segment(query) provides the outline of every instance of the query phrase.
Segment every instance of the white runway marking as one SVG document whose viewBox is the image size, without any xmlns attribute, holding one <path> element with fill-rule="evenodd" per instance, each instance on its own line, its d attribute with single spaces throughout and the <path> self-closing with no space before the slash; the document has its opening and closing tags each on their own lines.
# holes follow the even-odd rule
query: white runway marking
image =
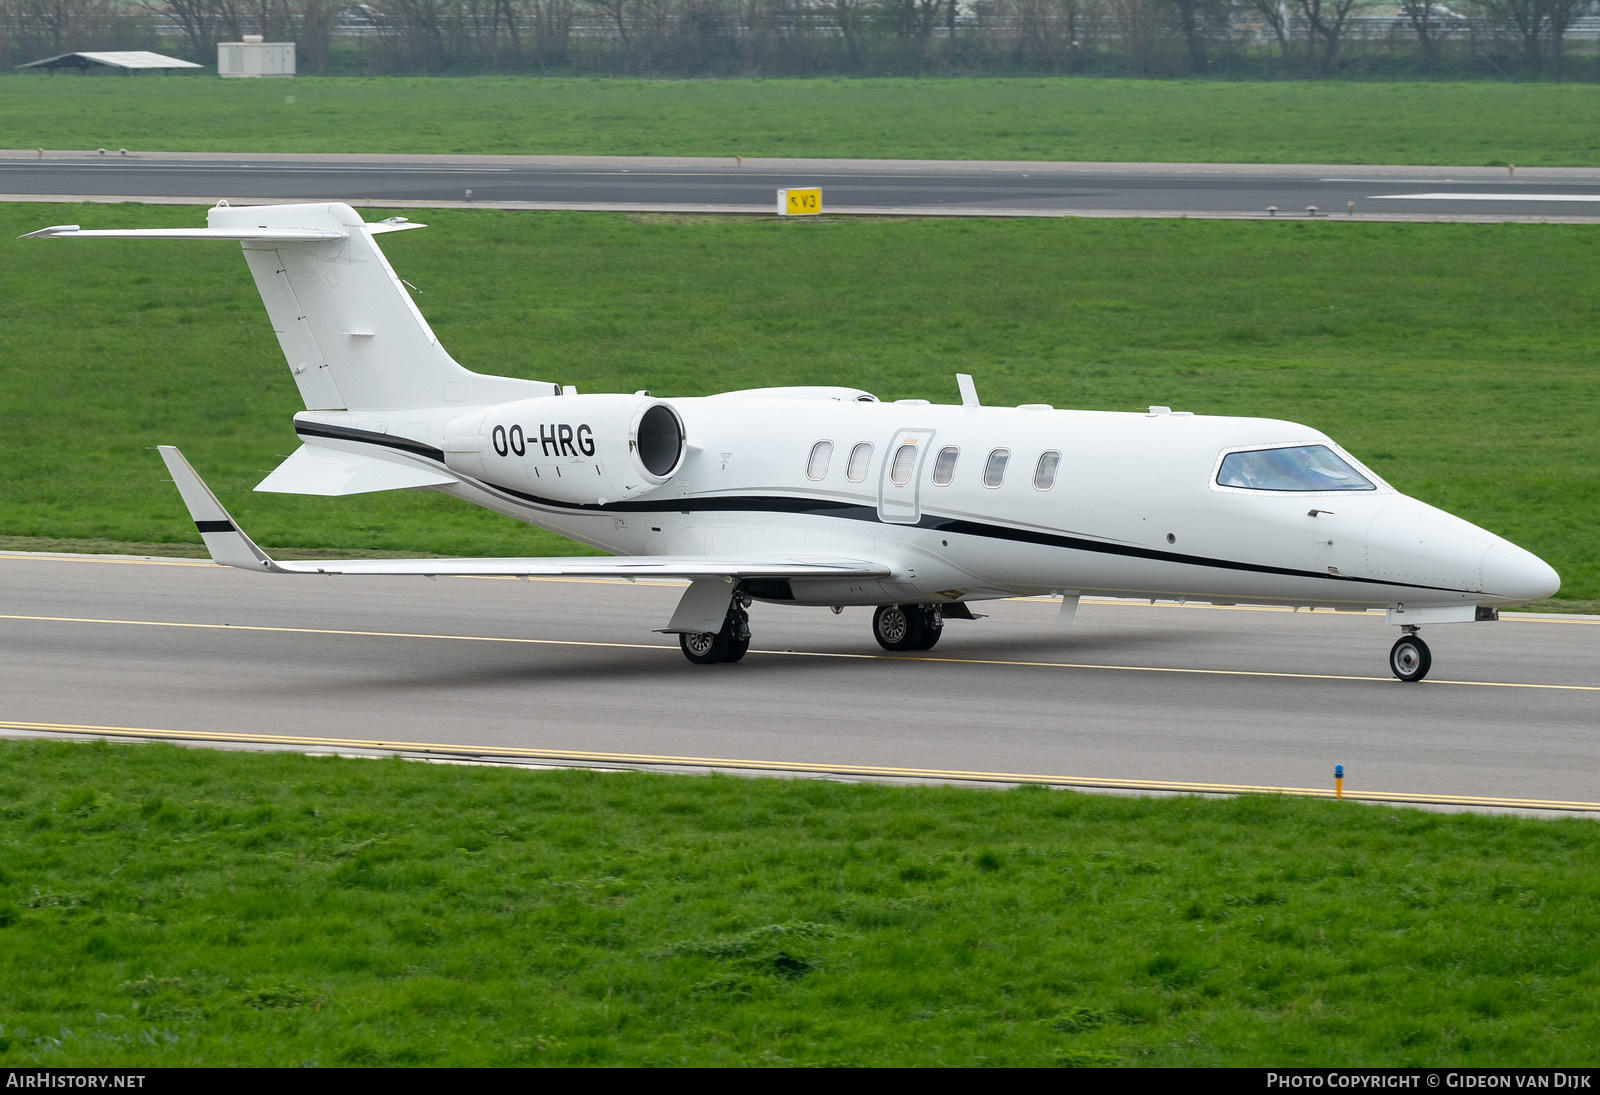
<svg viewBox="0 0 1600 1095">
<path fill-rule="evenodd" d="M 1446 200 L 1469 201 L 1526 201 L 1549 202 L 1600 202 L 1600 194 L 1554 194 L 1465 192 L 1458 193 L 1441 192 L 1380 195 L 1369 196 L 1367 200 Z"/>
</svg>

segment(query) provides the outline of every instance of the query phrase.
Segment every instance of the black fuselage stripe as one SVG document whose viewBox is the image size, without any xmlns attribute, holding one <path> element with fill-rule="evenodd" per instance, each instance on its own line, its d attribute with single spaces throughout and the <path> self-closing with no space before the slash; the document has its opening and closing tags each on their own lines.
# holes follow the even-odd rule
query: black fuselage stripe
<svg viewBox="0 0 1600 1095">
<path fill-rule="evenodd" d="M 924 515 L 916 522 L 903 527 L 1153 561 L 1253 573 L 1442 592 L 1472 593 L 1476 591 L 1349 575 L 1340 575 L 1185 554 L 964 519 Z M 524 502 L 551 509 L 597 514 L 662 512 L 673 510 L 693 512 L 769 512 L 883 523 L 875 507 L 835 500 L 772 496 L 730 496 L 672 500 L 671 504 L 649 501 L 578 503 L 546 498 L 485 481 L 484 485 Z M 445 463 L 443 451 L 412 440 L 366 430 L 318 423 L 296 422 L 296 431 L 301 435 L 380 445 Z"/>
<path fill-rule="evenodd" d="M 295 422 L 296 433 L 303 437 L 318 437 L 378 445 L 421 456 L 443 463 L 443 450 L 409 439 L 371 431 L 322 423 Z"/>
</svg>

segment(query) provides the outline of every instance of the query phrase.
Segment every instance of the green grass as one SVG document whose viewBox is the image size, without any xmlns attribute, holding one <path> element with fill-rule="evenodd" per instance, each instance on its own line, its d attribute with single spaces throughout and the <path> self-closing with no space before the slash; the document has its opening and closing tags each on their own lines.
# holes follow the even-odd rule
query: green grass
<svg viewBox="0 0 1600 1095">
<path fill-rule="evenodd" d="M 1131 410 L 1158 403 L 1198 412 L 1282 417 L 1326 430 L 1400 488 L 1535 550 L 1562 573 L 1564 598 L 1593 601 L 1600 593 L 1593 529 L 1600 502 L 1600 419 L 1600 237 L 1585 227 L 1151 221 L 778 221 L 460 211 L 434 214 L 428 231 L 385 237 L 386 248 L 446 346 L 469 367 L 580 385 L 580 389 L 690 396 L 765 384 L 854 383 L 887 398 L 955 399 L 954 372 L 973 372 L 985 402 Z M 338 499 L 253 495 L 249 489 L 296 446 L 289 416 L 301 406 L 245 267 L 233 245 L 104 241 L 12 241 L 0 266 L 0 420 L 7 424 L 7 460 L 0 481 L 0 536 L 141 543 L 193 543 L 194 535 L 151 447 L 178 443 L 248 530 L 273 547 L 469 554 L 537 554 L 579 550 L 558 538 L 437 496 L 406 493 Z M 0 238 L 56 220 L 103 226 L 201 224 L 199 209 L 0 206 Z"/>
<path fill-rule="evenodd" d="M 1490 83 L 1234 83 L 1067 78 L 672 81 L 505 78 L 296 78 L 292 82 L 201 77 L 83 78 L 0 76 L 0 115 L 6 118 L 5 144 L 17 148 L 196 151 L 570 154 L 1295 163 L 1593 165 L 1600 163 L 1600 86 Z"/>
<path fill-rule="evenodd" d="M 676 1064 L 1021 1065 L 1535 1065 L 1592 1061 L 1600 1044 L 1600 831 L 1591 820 L 1494 818 L 1287 799 L 1138 799 L 1063 793 L 493 769 L 136 746 L 0 743 L 0 1066 Z"/>
</svg>

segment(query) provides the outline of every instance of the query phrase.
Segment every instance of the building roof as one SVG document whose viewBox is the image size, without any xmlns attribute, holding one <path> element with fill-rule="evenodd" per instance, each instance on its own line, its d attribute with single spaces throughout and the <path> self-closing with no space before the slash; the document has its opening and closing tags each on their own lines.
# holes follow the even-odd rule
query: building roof
<svg viewBox="0 0 1600 1095">
<path fill-rule="evenodd" d="M 201 69 L 202 65 L 148 51 L 100 51 L 70 53 L 17 66 L 21 68 L 39 67 L 52 69 L 66 67 L 87 68 L 93 65 L 101 65 L 129 70 L 158 69 Z"/>
</svg>

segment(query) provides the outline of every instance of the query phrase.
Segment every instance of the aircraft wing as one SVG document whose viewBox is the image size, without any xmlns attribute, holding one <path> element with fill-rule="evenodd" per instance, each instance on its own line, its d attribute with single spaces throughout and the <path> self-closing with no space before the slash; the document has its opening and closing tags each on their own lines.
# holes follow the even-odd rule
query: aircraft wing
<svg viewBox="0 0 1600 1095">
<path fill-rule="evenodd" d="M 386 559 L 283 562 L 273 559 L 240 529 L 175 446 L 157 447 L 215 563 L 269 573 L 453 576 L 562 576 L 712 579 L 823 577 L 846 578 L 881 578 L 891 575 L 891 567 L 871 561 L 796 554 L 741 557 L 689 556 L 625 556 L 457 559 Z"/>
</svg>

